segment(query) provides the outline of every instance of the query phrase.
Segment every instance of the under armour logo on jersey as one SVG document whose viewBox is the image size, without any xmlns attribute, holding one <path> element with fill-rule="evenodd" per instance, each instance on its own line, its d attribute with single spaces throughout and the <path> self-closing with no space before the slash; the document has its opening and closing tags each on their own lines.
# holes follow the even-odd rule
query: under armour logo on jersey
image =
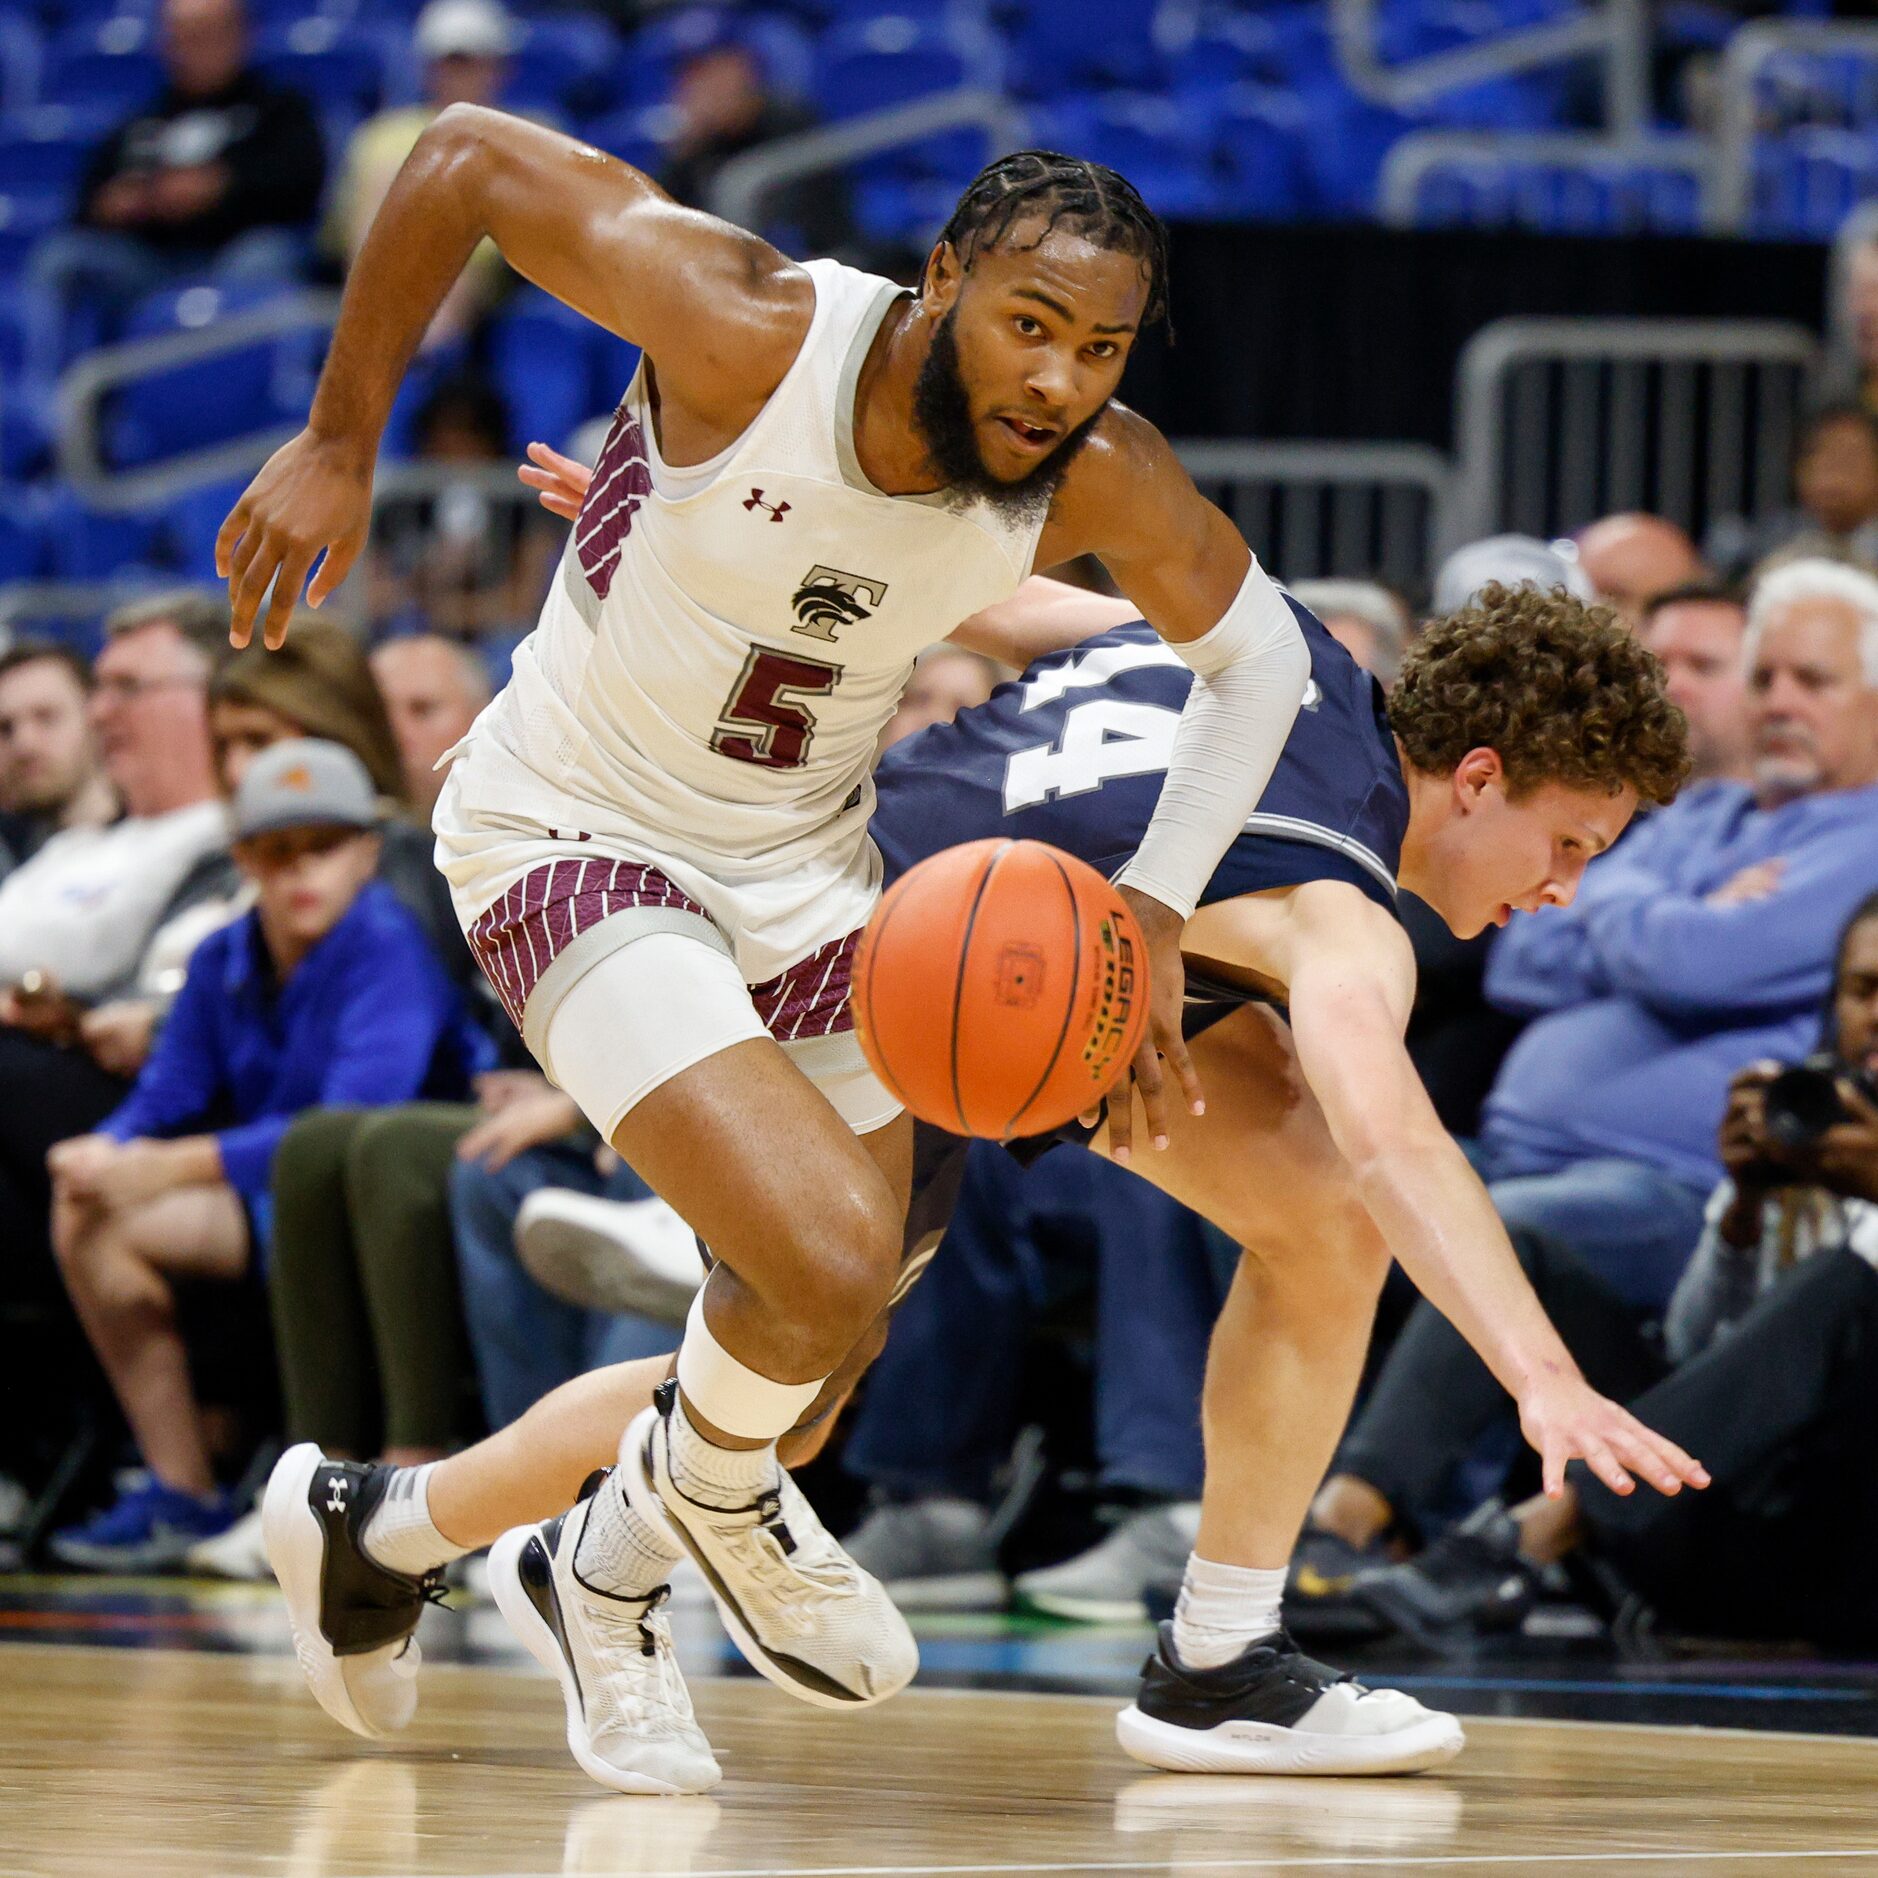
<svg viewBox="0 0 1878 1878">
<path fill-rule="evenodd" d="M 836 628 L 866 620 L 883 604 L 889 588 L 886 583 L 818 564 L 806 573 L 791 603 L 799 621 L 792 631 L 828 642 L 836 640 Z"/>
<path fill-rule="evenodd" d="M 750 496 L 742 503 L 747 512 L 759 509 L 767 511 L 769 521 L 779 524 L 792 506 L 786 499 L 778 504 L 772 504 L 764 499 L 764 491 L 760 488 L 752 488 Z"/>
<path fill-rule="evenodd" d="M 344 1476 L 335 1474 L 328 1477 L 329 1496 L 326 1502 L 326 1510 L 335 1514 L 342 1514 L 345 1510 L 346 1502 L 345 1497 L 350 1484 Z"/>
</svg>

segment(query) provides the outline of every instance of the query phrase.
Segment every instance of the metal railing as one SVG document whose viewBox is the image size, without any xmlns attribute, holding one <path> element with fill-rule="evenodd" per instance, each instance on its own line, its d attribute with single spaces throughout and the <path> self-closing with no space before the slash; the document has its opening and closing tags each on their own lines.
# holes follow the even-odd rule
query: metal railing
<svg viewBox="0 0 1878 1878">
<path fill-rule="evenodd" d="M 1639 134 L 1650 122 L 1649 71 L 1650 33 L 1646 0 L 1608 0 L 1553 21 L 1500 34 L 1476 43 L 1392 64 L 1377 54 L 1381 0 L 1331 0 L 1330 15 L 1334 46 L 1343 75 L 1360 95 L 1396 110 L 1415 111 L 1450 93 L 1496 79 L 1592 56 L 1602 61 L 1606 129 L 1612 133 Z"/>
<path fill-rule="evenodd" d="M 778 139 L 730 160 L 719 173 L 712 191 L 711 212 L 743 228 L 759 225 L 765 202 L 777 188 L 800 178 L 839 168 L 858 159 L 953 130 L 979 127 L 1000 152 L 1022 142 L 1024 118 L 1005 94 L 989 87 L 969 86 L 942 92 L 915 101 Z"/>
<path fill-rule="evenodd" d="M 1878 105 L 1878 25 L 1805 21 L 1757 21 L 1742 25 L 1731 34 L 1722 60 L 1717 115 L 1715 172 L 1709 207 L 1710 228 L 1717 233 L 1741 233 L 1748 227 L 1754 206 L 1755 150 L 1760 124 L 1760 86 L 1770 64 L 1791 53 L 1872 62 L 1872 100 Z"/>
<path fill-rule="evenodd" d="M 1679 173 L 1690 179 L 1704 196 L 1711 185 L 1712 153 L 1705 140 L 1688 136 L 1608 137 L 1586 133 L 1499 133 L 1433 131 L 1411 133 L 1395 141 L 1384 160 L 1378 183 L 1377 213 L 1384 222 L 1397 227 L 1419 226 L 1420 191 L 1430 175 L 1454 164 L 1506 165 L 1524 163 L 1582 178 L 1588 189 L 1620 186 L 1626 181 L 1621 166 Z M 1625 232 L 1651 232 L 1648 220 Z"/>
<path fill-rule="evenodd" d="M 1453 472 L 1440 451 L 1413 444 L 1231 440 L 1178 442 L 1174 447 L 1195 483 L 1230 516 L 1264 564 L 1285 579 L 1370 574 L 1412 591 L 1426 584 L 1437 544 L 1445 535 Z"/>
<path fill-rule="evenodd" d="M 133 468 L 115 469 L 105 459 L 103 440 L 106 399 L 137 380 L 303 331 L 329 332 L 337 319 L 338 295 L 310 292 L 294 293 L 193 330 L 104 347 L 82 356 L 58 381 L 58 466 L 61 475 L 92 509 L 119 513 L 172 501 L 198 487 L 246 475 L 299 430 L 299 424 L 278 425 Z"/>
<path fill-rule="evenodd" d="M 1507 319 L 1483 327 L 1464 348 L 1457 371 L 1455 417 L 1457 480 L 1443 543 L 1448 546 L 1506 529 L 1547 536 L 1570 532 L 1603 514 L 1642 507 L 1700 534 L 1712 519 L 1731 514 L 1756 517 L 1776 510 L 1787 498 L 1791 448 L 1820 364 L 1820 343 L 1804 328 L 1784 322 L 1639 319 Z"/>
</svg>

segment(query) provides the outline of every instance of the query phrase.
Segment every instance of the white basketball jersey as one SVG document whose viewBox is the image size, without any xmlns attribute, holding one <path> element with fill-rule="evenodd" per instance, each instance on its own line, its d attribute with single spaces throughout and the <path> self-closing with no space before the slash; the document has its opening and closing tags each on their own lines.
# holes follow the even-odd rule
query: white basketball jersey
<svg viewBox="0 0 1878 1878">
<path fill-rule="evenodd" d="M 870 774 L 878 734 L 899 701 L 916 655 L 978 609 L 1009 594 L 1029 572 L 1043 516 L 1011 519 L 988 504 L 881 494 L 862 474 L 852 445 L 855 386 L 869 348 L 899 291 L 892 282 L 823 259 L 806 264 L 816 292 L 814 315 L 795 362 L 748 430 L 705 464 L 675 468 L 661 461 L 644 364 L 618 410 L 536 631 L 516 652 L 512 681 L 476 726 L 507 754 L 508 805 L 551 826 L 629 838 L 724 867 L 720 878 L 767 876 L 860 847 L 873 798 Z"/>
</svg>

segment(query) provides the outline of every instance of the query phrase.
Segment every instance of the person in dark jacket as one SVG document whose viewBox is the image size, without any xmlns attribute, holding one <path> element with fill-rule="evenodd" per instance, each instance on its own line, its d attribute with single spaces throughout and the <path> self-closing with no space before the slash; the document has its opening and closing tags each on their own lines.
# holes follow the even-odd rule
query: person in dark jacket
<svg viewBox="0 0 1878 1878">
<path fill-rule="evenodd" d="M 185 278 L 211 274 L 224 282 L 288 280 L 298 274 L 324 182 L 325 160 L 316 117 L 305 99 L 264 79 L 248 65 L 247 27 L 240 0 L 164 0 L 160 47 L 168 83 L 151 103 L 128 119 L 94 152 L 82 180 L 76 228 L 51 235 L 33 257 L 32 275 L 60 304 L 84 303 L 80 317 L 63 336 L 68 345 L 109 337 L 114 314 L 134 299 Z"/>
<path fill-rule="evenodd" d="M 68 1289 L 148 1465 L 149 1478 L 88 1524 L 54 1536 L 54 1552 L 67 1564 L 149 1570 L 176 1562 L 189 1544 L 228 1526 L 236 1513 L 217 1489 L 173 1306 L 176 1279 L 238 1280 L 266 1262 L 269 1182 L 276 1150 L 293 1117 L 316 1105 L 378 1106 L 422 1097 L 459 1098 L 493 1054 L 416 920 L 373 875 L 378 863 L 378 800 L 363 764 L 343 746 L 308 738 L 275 745 L 251 763 L 234 800 L 235 854 L 258 888 L 255 908 L 203 940 L 152 1055 L 127 1099 L 96 1131 L 53 1148 L 54 1242 Z"/>
</svg>

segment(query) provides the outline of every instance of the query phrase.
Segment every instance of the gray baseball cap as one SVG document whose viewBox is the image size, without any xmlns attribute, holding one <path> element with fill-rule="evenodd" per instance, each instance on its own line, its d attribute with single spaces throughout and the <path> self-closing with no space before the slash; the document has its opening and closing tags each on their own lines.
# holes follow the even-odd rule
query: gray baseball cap
<svg viewBox="0 0 1878 1878">
<path fill-rule="evenodd" d="M 376 827 L 381 818 L 377 797 L 365 766 L 351 750 L 327 740 L 295 739 L 270 746 L 251 761 L 236 792 L 230 813 L 236 841 L 279 830 L 315 826 L 340 826 L 363 830 Z"/>
<path fill-rule="evenodd" d="M 1483 588 L 1495 581 L 1512 590 L 1529 583 L 1546 592 L 1558 586 L 1587 603 L 1596 595 L 1575 556 L 1533 536 L 1506 534 L 1475 541 L 1456 550 L 1442 565 L 1434 583 L 1433 616 L 1442 618 L 1469 605 Z"/>
</svg>

